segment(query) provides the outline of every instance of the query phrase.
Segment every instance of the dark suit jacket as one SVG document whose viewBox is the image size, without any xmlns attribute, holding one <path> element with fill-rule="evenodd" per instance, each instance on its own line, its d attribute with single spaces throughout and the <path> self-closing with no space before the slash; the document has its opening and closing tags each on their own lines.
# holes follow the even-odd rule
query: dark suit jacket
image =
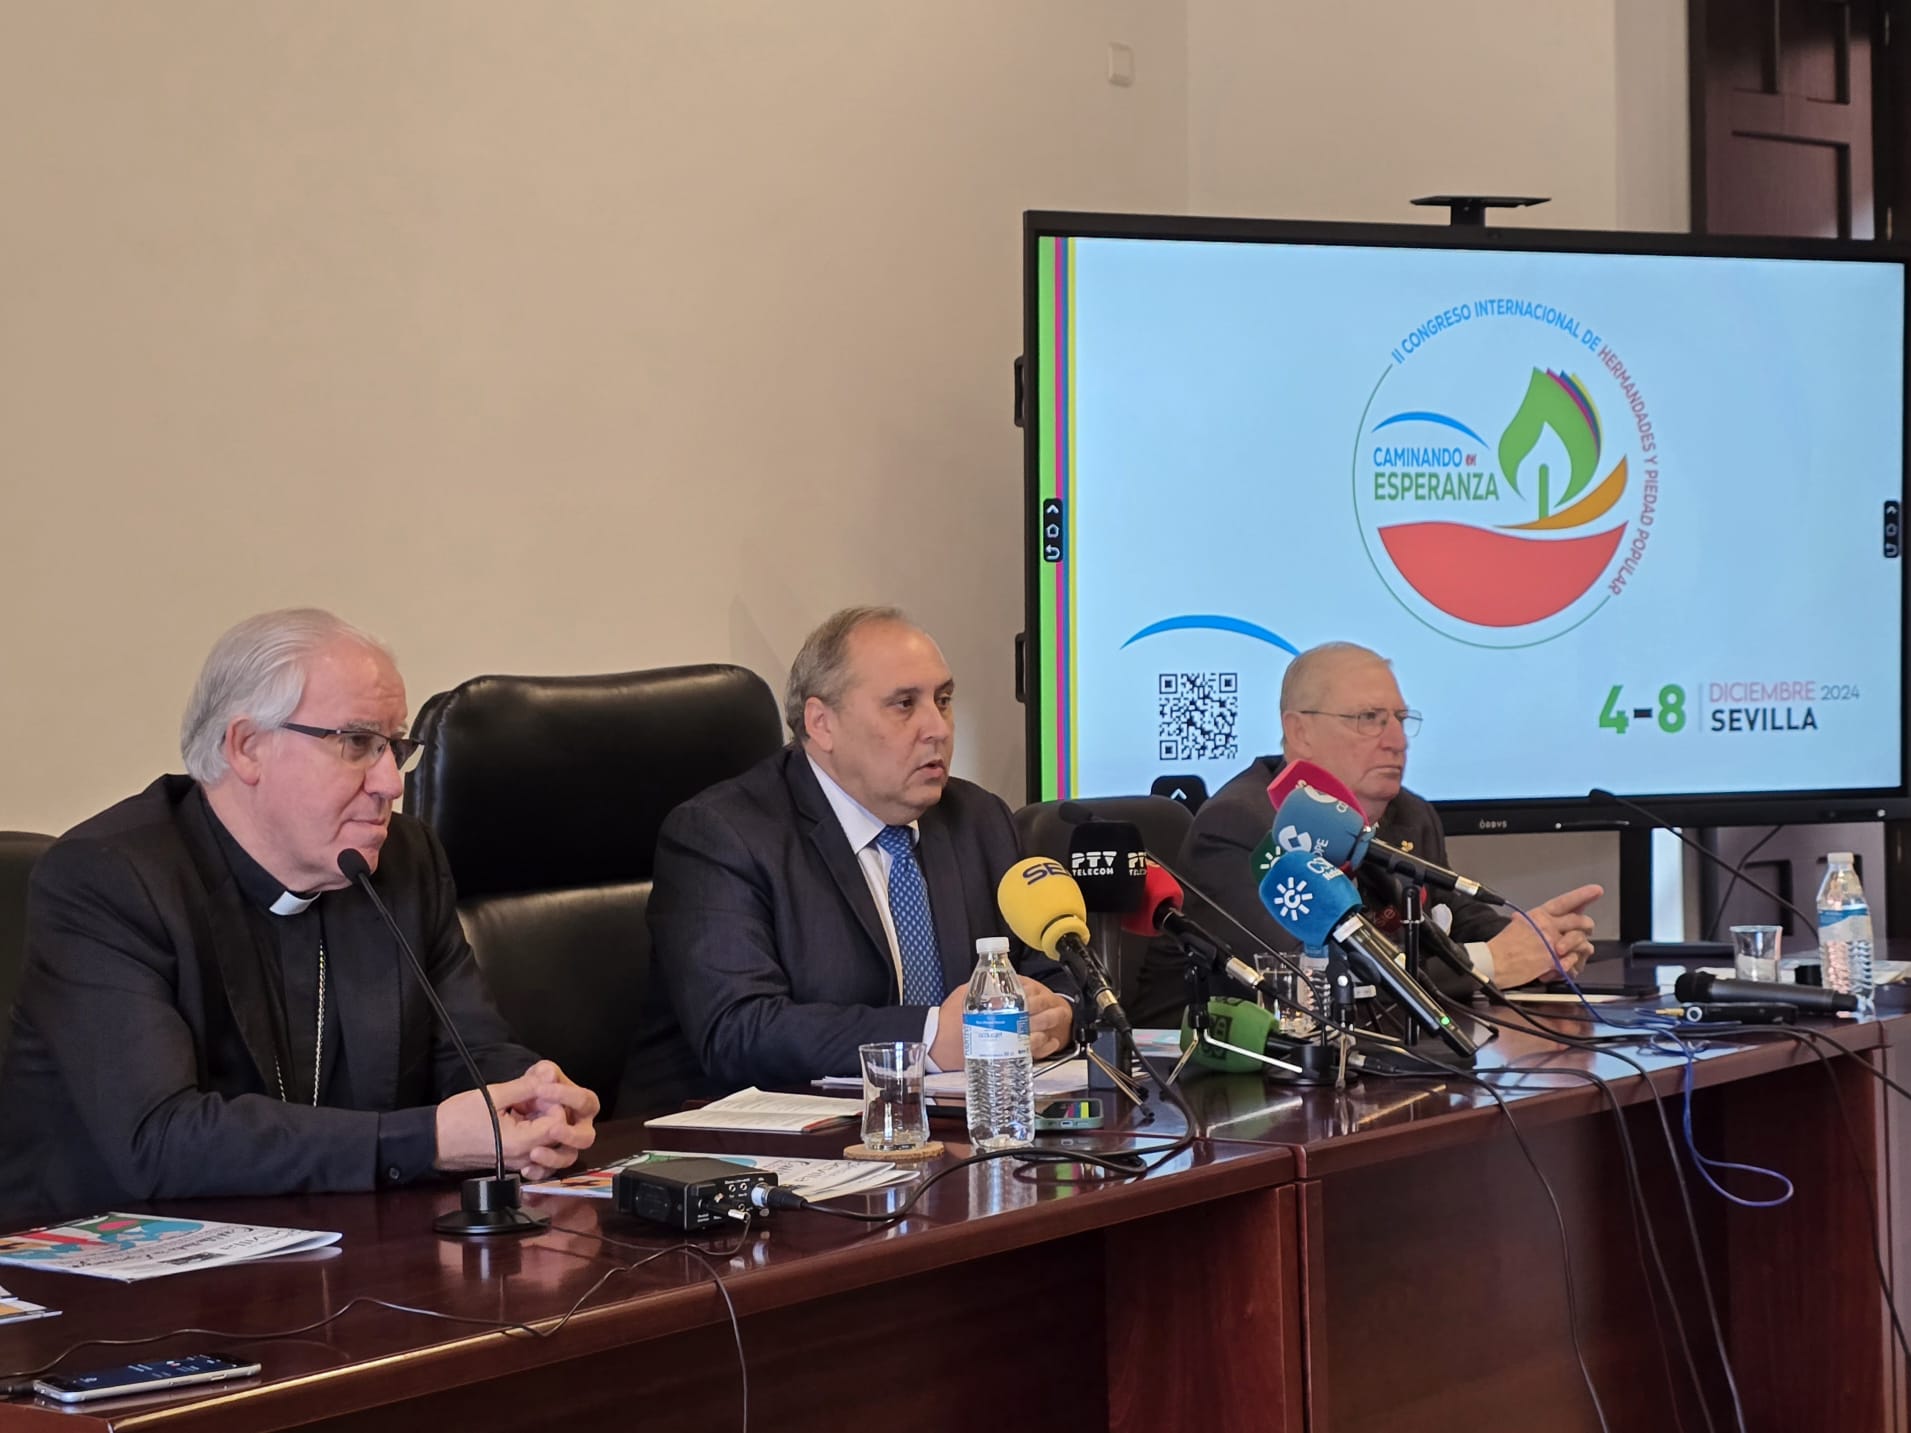
<svg viewBox="0 0 1911 1433">
<path fill-rule="evenodd" d="M 928 1008 L 900 1005 L 893 959 L 868 883 L 804 753 L 793 744 L 738 776 L 708 789 L 671 812 L 660 832 L 649 911 L 655 977 L 663 982 L 691 1051 L 707 1075 L 725 1088 L 857 1073 L 860 1043 L 921 1039 Z M 920 818 L 918 844 L 948 990 L 970 979 L 978 937 L 1008 935 L 996 907 L 996 883 L 1022 855 L 1010 812 L 997 797 L 965 781 L 951 778 L 940 801 Z M 1048 979 L 1060 968 L 1024 947 L 1016 962 L 1029 975 Z"/>
<path fill-rule="evenodd" d="M 1193 883 L 1273 949 L 1297 953 L 1299 946 L 1262 905 L 1252 852 L 1269 834 L 1274 816 L 1265 791 L 1283 764 L 1280 755 L 1262 756 L 1220 788 L 1197 812 L 1180 856 L 1181 868 Z M 1403 789 L 1387 808 L 1377 838 L 1441 864 L 1447 863 L 1444 835 L 1436 812 L 1425 800 Z M 1147 1015 L 1165 1021 L 1180 1003 L 1182 961 L 1174 955 L 1151 948 L 1138 1005 Z M 1505 927 L 1508 917 L 1479 902 L 1448 893 L 1433 892 L 1432 903 L 1449 905 L 1453 918 L 1450 935 L 1459 943 L 1489 940 Z M 1375 867 L 1363 865 L 1355 874 L 1365 905 L 1382 929 L 1394 936 L 1399 918 L 1394 878 Z M 1454 995 L 1472 988 L 1438 962 L 1426 962 L 1427 977 Z M 1224 939 L 1231 926 L 1224 920 L 1211 928 Z"/>
<path fill-rule="evenodd" d="M 329 997 L 337 1001 L 353 1108 L 288 1104 L 277 1098 L 271 1015 L 260 947 L 205 803 L 191 779 L 172 775 L 76 827 L 50 849 L 34 870 L 29 900 L 26 963 L 0 1083 L 0 1217 L 13 1220 L 100 1212 L 125 1203 L 190 1196 L 368 1189 L 428 1173 L 437 1102 L 471 1083 L 399 950 L 363 891 L 353 887 L 324 895 Z M 493 1010 L 457 920 L 453 885 L 443 851 L 421 822 L 395 814 L 374 881 L 489 1081 L 513 1078 L 533 1062 Z M 422 1167 L 397 1168 L 387 1162 L 397 1148 L 423 1153 Z"/>
</svg>

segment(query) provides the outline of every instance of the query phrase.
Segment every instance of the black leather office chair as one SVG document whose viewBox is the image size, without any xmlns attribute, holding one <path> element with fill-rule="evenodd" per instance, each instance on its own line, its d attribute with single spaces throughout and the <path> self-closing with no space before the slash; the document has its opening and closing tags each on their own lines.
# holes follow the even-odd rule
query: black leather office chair
<svg viewBox="0 0 1911 1433">
<path fill-rule="evenodd" d="M 4 1052 L 11 1025 L 11 1010 L 25 960 L 26 907 L 29 878 L 34 865 L 55 838 L 32 832 L 0 832 L 0 1016 L 0 1055 Z"/>
<path fill-rule="evenodd" d="M 414 731 L 428 743 L 425 758 L 406 782 L 406 809 L 431 825 L 444 845 L 459 892 L 461 919 L 498 1007 L 526 1045 L 558 1061 L 574 1080 L 598 1092 L 608 1114 L 635 1101 L 662 1107 L 699 1074 L 647 1062 L 674 1024 L 667 1003 L 647 978 L 650 947 L 645 917 L 658 829 L 670 809 L 710 784 L 735 774 L 779 748 L 784 738 L 777 700 L 760 676 L 731 665 L 701 665 L 598 676 L 562 677 L 482 676 L 427 700 Z"/>
<path fill-rule="evenodd" d="M 1158 998 L 1144 1002 L 1144 970 L 1171 962 L 1174 979 L 1178 982 L 1179 956 L 1172 952 L 1171 945 L 1123 932 L 1115 952 L 1102 952 L 1105 963 L 1116 966 L 1118 997 L 1136 1025 L 1172 1023 L 1170 1003 L 1178 997 L 1178 985 L 1165 989 Z M 1176 864 L 1193 819 L 1187 807 L 1167 797 L 1151 796 L 1101 797 L 1081 802 L 1100 820 L 1131 822 L 1140 830 L 1144 848 L 1172 866 Z M 1014 817 L 1025 850 L 1032 854 L 1047 855 L 1066 863 L 1074 825 L 1061 817 L 1061 803 L 1050 802 L 1024 806 Z M 1160 987 L 1160 979 L 1149 979 L 1145 986 Z"/>
</svg>

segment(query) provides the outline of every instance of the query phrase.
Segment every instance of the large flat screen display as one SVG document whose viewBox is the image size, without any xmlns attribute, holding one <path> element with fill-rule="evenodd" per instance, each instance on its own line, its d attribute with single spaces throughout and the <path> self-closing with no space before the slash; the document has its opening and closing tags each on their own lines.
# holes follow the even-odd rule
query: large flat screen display
<svg viewBox="0 0 1911 1433">
<path fill-rule="evenodd" d="M 1603 786 L 1699 821 L 1905 814 L 1905 584 L 1899 525 L 1905 465 L 1905 252 L 1899 246 L 1029 214 L 1027 222 L 1028 697 L 1031 795 L 1043 799 L 1148 791 L 1167 777 L 1216 784 L 1280 742 L 1280 678 L 1294 653 L 1329 639 L 1355 640 L 1390 657 L 1407 703 L 1424 714 L 1406 779 L 1465 829 L 1540 828 L 1587 810 L 1588 789 Z"/>
</svg>

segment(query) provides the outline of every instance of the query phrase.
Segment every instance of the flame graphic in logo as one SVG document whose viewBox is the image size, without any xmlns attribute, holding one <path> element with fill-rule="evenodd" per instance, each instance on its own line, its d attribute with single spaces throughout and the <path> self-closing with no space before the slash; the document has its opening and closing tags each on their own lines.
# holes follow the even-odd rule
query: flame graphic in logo
<svg viewBox="0 0 1911 1433">
<path fill-rule="evenodd" d="M 1596 484 L 1602 444 L 1601 419 L 1578 376 L 1535 368 L 1518 410 L 1503 432 L 1497 449 L 1501 473 L 1511 493 L 1534 504 L 1532 519 L 1488 528 L 1450 521 L 1410 522 L 1377 528 L 1376 533 L 1401 577 L 1423 598 L 1448 616 L 1482 627 L 1504 629 L 1541 621 L 1571 606 L 1601 578 L 1625 534 L 1626 522 L 1588 533 L 1619 501 L 1628 483 L 1624 457 Z M 1521 470 L 1549 429 L 1567 454 L 1568 471 L 1562 484 L 1546 462 L 1534 462 L 1529 473 Z"/>
</svg>

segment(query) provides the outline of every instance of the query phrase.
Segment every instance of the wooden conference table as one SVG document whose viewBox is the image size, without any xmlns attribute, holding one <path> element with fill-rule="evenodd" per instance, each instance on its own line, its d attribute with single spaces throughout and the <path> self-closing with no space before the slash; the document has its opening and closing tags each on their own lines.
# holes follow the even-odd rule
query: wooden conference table
<svg viewBox="0 0 1911 1433">
<path fill-rule="evenodd" d="M 755 1429 L 967 1429 L 1437 1430 L 1598 1428 L 1569 1334 L 1560 1230 L 1550 1200 L 1493 1098 L 1457 1075 L 1360 1080 L 1342 1094 L 1211 1075 L 1184 1086 L 1208 1134 L 1162 1170 L 1136 1181 L 1072 1182 L 1052 1168 L 1020 1176 L 1001 1160 L 961 1170 L 931 1189 L 907 1222 L 875 1230 L 808 1212 L 775 1213 L 719 1266 L 740 1320 Z M 704 1264 L 679 1251 L 618 1273 L 671 1241 L 665 1231 L 618 1218 L 604 1200 L 541 1198 L 554 1229 L 524 1242 L 450 1242 L 429 1230 L 456 1190 L 439 1186 L 383 1194 L 182 1202 L 169 1213 L 342 1231 L 337 1249 L 127 1285 L 8 1266 L 0 1283 L 64 1315 L 0 1329 L 0 1365 L 24 1370 L 84 1338 L 134 1337 L 192 1326 L 233 1334 L 320 1328 L 251 1342 L 191 1333 L 129 1351 L 89 1348 L 66 1359 L 67 1369 L 214 1349 L 252 1354 L 266 1366 L 259 1380 L 66 1411 L 38 1401 L 0 1406 L 0 1429 L 100 1427 L 171 1430 L 541 1428 L 605 1418 L 649 1430 L 739 1427 L 742 1390 L 727 1312 Z M 1696 1062 L 1695 1135 L 1703 1153 L 1778 1167 L 1797 1185 L 1779 1209 L 1738 1210 L 1688 1177 L 1695 1224 L 1749 1429 L 1905 1429 L 1904 1373 L 1877 1290 L 1863 1190 L 1878 1196 L 1889 1257 L 1906 1269 L 1902 1104 L 1855 1068 L 1856 1058 L 1904 1076 L 1904 1019 L 1818 1024 L 1843 1051 L 1829 1071 L 1790 1041 L 1761 1037 L 1713 1042 Z M 1535 1068 L 1587 1070 L 1612 1080 L 1713 1423 L 1734 1426 L 1652 1090 L 1677 1095 L 1684 1059 L 1637 1046 L 1643 1077 L 1609 1054 L 1562 1052 L 1529 1035 L 1505 1034 L 1480 1058 L 1557 1197 L 1570 1246 L 1580 1345 L 1612 1429 L 1705 1428 L 1666 1304 L 1650 1297 L 1615 1115 L 1592 1085 Z M 831 1156 L 847 1136 L 739 1137 L 671 1131 L 664 1147 Z M 608 1157 L 644 1146 L 640 1126 L 606 1125 L 595 1154 Z M 1141 1135 L 1173 1137 L 1181 1119 L 1164 1105 Z M 374 1298 L 474 1321 L 460 1324 L 352 1300 Z M 529 1322 L 549 1335 L 497 1332 L 489 1321 Z M 1857 1159 L 1831 1091 L 1835 1082 L 1856 1135 Z M 847 1201 L 879 1211 L 903 1189 Z M 1738 1174 L 1732 1186 L 1760 1198 L 1771 1191 Z"/>
</svg>

